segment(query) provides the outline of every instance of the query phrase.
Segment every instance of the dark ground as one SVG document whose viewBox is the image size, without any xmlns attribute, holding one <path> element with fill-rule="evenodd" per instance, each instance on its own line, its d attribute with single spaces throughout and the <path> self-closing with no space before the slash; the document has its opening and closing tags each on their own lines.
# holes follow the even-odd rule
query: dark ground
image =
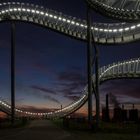
<svg viewBox="0 0 140 140">
<path fill-rule="evenodd" d="M 140 135 L 132 134 L 126 134 L 102 133 L 95 133 L 80 131 L 71 131 L 65 130 L 62 128 L 56 125 L 50 121 L 48 120 L 35 120 L 37 121 L 33 121 L 27 126 L 22 128 L 8 129 L 0 130 L 0 140 L 93 140 L 91 139 L 98 140 L 138 140 L 140 139 Z"/>
</svg>

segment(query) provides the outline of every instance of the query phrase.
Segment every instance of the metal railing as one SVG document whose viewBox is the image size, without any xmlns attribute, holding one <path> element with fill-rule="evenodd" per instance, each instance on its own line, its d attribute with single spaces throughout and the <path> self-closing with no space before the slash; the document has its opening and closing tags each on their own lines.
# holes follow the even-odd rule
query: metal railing
<svg viewBox="0 0 140 140">
<path fill-rule="evenodd" d="M 140 78 L 140 58 L 136 59 L 133 59 L 126 61 L 115 63 L 112 64 L 107 66 L 102 67 L 99 71 L 100 75 L 99 80 L 100 80 L 100 84 L 104 82 L 105 81 L 113 79 L 122 78 Z M 16 115 L 22 114 L 22 115 L 38 117 L 39 116 L 45 116 L 50 118 L 57 117 L 63 117 L 68 115 L 74 112 L 80 108 L 80 107 L 84 105 L 88 98 L 88 96 L 87 85 L 83 91 L 83 94 L 81 98 L 75 102 L 59 110 L 52 112 L 45 113 L 47 112 L 41 113 L 36 113 L 23 111 L 19 109 L 15 109 Z M 11 106 L 5 102 L 1 100 L 0 101 L 0 109 L 8 113 L 9 114 L 11 110 Z M 93 81 L 94 83 L 95 76 L 94 74 L 93 77 Z"/>
<path fill-rule="evenodd" d="M 7 2 L 3 3 L 0 3 L 0 20 L 1 22 L 13 20 L 18 21 L 22 21 L 31 23 L 46 27 L 50 29 L 65 35 L 81 40 L 86 41 L 87 37 L 87 25 L 85 20 L 82 20 L 74 17 L 68 16 L 62 13 L 48 9 L 44 8 L 44 7 L 32 4 L 27 3 L 13 2 Z M 134 41 L 140 39 L 140 23 L 111 23 L 113 24 L 107 23 L 94 23 L 92 27 L 91 28 L 92 32 L 94 32 L 94 39 L 96 43 L 107 44 L 113 44 L 126 43 Z"/>
<path fill-rule="evenodd" d="M 117 19 L 119 19 L 127 21 L 136 21 L 140 20 L 140 12 L 139 14 L 140 8 L 140 1 L 138 0 L 87 0 L 88 4 L 89 4 L 93 7 L 92 8 L 99 12 L 103 14 L 111 17 Z"/>
</svg>

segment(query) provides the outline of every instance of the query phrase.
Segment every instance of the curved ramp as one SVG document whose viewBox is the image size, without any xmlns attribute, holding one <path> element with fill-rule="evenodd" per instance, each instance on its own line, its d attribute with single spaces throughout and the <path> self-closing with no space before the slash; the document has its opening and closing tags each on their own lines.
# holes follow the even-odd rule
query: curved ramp
<svg viewBox="0 0 140 140">
<path fill-rule="evenodd" d="M 100 69 L 100 84 L 104 82 L 105 81 L 113 79 L 124 78 L 140 78 L 140 58 L 136 59 L 133 59 L 126 61 L 116 63 L 110 64 L 112 65 L 105 66 L 101 68 Z M 40 113 L 26 112 L 19 109 L 15 109 L 16 113 L 16 115 L 23 115 L 36 117 L 41 116 L 45 116 L 49 118 L 59 117 L 63 117 L 68 115 L 74 112 L 84 105 L 88 98 L 88 96 L 87 85 L 83 91 L 83 94 L 81 98 L 75 102 L 71 104 L 70 105 L 63 108 L 63 109 L 52 112 L 45 113 L 45 112 Z M 11 106 L 5 102 L 1 100 L 0 101 L 0 109 L 5 111 L 7 114 L 11 112 Z M 95 81 L 95 77 L 93 74 L 93 82 Z"/>
<path fill-rule="evenodd" d="M 5 3 L 0 3 L 0 22 L 15 20 L 14 21 L 26 22 L 39 25 L 40 26 L 48 28 L 54 31 L 74 38 L 80 40 L 86 41 L 87 37 L 87 25 L 85 20 L 78 19 L 74 17 L 68 16 L 62 13 L 50 10 L 40 6 L 26 3 L 12 2 L 9 2 Z M 132 42 L 140 39 L 140 23 L 133 23 L 135 24 L 129 23 L 111 23 L 113 24 L 105 23 L 94 23 L 91 28 L 91 29 L 94 34 L 94 39 L 96 43 L 103 44 L 116 44 Z"/>
<path fill-rule="evenodd" d="M 140 1 L 138 0 L 86 0 L 91 7 L 95 10 L 99 12 L 104 15 L 117 19 L 125 21 L 133 22 L 136 21 L 140 21 Z"/>
</svg>

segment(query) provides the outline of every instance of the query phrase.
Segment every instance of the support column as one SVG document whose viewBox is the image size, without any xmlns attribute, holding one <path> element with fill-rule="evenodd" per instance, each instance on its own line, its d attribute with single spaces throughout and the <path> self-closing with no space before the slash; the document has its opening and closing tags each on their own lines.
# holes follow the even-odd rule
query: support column
<svg viewBox="0 0 140 140">
<path fill-rule="evenodd" d="M 94 44 L 96 58 L 95 65 L 95 75 L 96 79 L 95 77 L 96 81 L 96 90 L 95 88 L 96 94 L 96 128 L 98 129 L 99 128 L 100 118 L 100 103 L 99 88 L 99 52 L 97 46 L 96 46 L 94 41 L 92 42 L 94 43 L 93 46 Z"/>
<path fill-rule="evenodd" d="M 15 24 L 13 21 L 11 24 L 11 120 L 12 126 L 14 124 L 15 120 Z"/>
<path fill-rule="evenodd" d="M 109 122 L 110 119 L 109 114 L 109 94 L 106 94 L 106 108 L 105 121 L 108 122 Z"/>
<path fill-rule="evenodd" d="M 91 25 L 91 10 L 89 6 L 87 6 L 87 70 L 88 74 L 87 72 L 88 78 L 88 119 L 89 127 L 92 128 L 92 40 Z"/>
</svg>

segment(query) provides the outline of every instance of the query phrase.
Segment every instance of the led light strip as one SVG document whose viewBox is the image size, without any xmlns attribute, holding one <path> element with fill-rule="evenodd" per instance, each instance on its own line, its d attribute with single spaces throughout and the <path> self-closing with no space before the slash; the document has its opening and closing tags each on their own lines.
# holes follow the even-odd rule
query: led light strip
<svg viewBox="0 0 140 140">
<path fill-rule="evenodd" d="M 27 8 L 15 7 L 17 8 L 11 8 L 0 11 L 0 15 L 1 15 L 11 12 L 25 12 L 34 14 L 35 13 L 41 16 L 44 16 L 55 19 L 56 20 L 61 21 L 65 23 L 66 23 L 79 27 L 87 29 L 87 25 L 85 24 L 83 24 L 79 22 L 77 22 L 73 20 L 67 19 L 63 17 L 51 14 L 50 14 L 47 12 L 42 11 L 38 10 L 31 9 Z M 92 30 L 100 32 L 111 33 L 116 33 L 121 32 L 134 30 L 140 27 L 140 23 L 138 23 L 138 24 L 130 26 L 131 27 L 119 28 L 111 29 L 105 28 L 91 27 Z"/>
<path fill-rule="evenodd" d="M 135 12 L 133 11 L 138 12 L 140 11 L 138 10 L 133 10 L 135 9 L 128 10 L 130 9 L 125 9 L 121 8 L 120 10 L 120 8 L 112 7 L 104 3 L 100 2 L 97 0 L 87 0 L 92 2 L 90 3 L 96 3 L 103 6 L 104 7 L 109 9 L 109 8 L 115 11 L 118 11 L 116 10 L 124 12 L 124 11 L 131 12 Z"/>
<path fill-rule="evenodd" d="M 43 113 L 36 113 L 23 111 L 19 109 L 15 109 L 16 112 L 21 113 L 28 115 L 35 116 L 52 116 L 56 114 L 56 115 L 62 113 L 70 112 L 71 111 L 80 105 L 84 102 L 85 102 L 88 97 L 87 90 L 87 86 L 84 90 L 84 94 L 79 100 L 68 106 L 63 108 L 63 109 L 58 110 L 53 112 Z M 129 64 L 140 63 L 140 59 L 138 58 L 139 59 L 135 59 L 128 61 L 126 61 L 115 64 L 110 65 L 106 67 L 106 68 L 105 70 L 104 67 L 100 68 L 100 72 L 102 72 L 100 75 L 99 77 L 101 81 L 101 79 L 107 72 L 113 68 L 123 65 Z M 3 106 L 9 108 L 7 109 L 11 109 L 11 106 L 7 104 L 8 103 L 2 101 L 1 99 L 0 102 L 0 106 Z M 102 71 L 104 69 L 103 73 Z"/>
<path fill-rule="evenodd" d="M 42 11 L 40 10 L 36 10 L 28 8 L 22 7 L 17 7 L 15 8 L 10 8 L 0 11 L 0 16 L 10 12 L 22 12 L 36 14 L 40 16 L 48 17 L 54 19 L 58 21 L 63 21 L 61 22 L 67 23 L 71 25 L 72 25 L 85 29 L 87 29 L 87 25 L 85 24 L 79 23 L 81 22 L 76 22 L 75 20 L 71 20 L 63 17 L 63 16 L 58 15 L 50 14 L 47 12 Z M 85 90 L 86 94 L 83 95 L 79 100 L 72 104 L 60 110 L 54 111 L 55 112 L 43 113 L 37 113 L 27 112 L 17 109 L 15 109 L 16 112 L 23 113 L 28 115 L 32 115 L 37 116 L 52 115 L 62 113 L 68 111 L 70 111 L 75 108 L 83 102 L 85 101 L 88 96 L 86 91 Z M 135 24 L 137 25 L 128 26 L 130 27 L 109 29 L 104 28 L 92 27 L 91 28 L 92 30 L 100 32 L 103 32 L 108 33 L 106 32 L 112 33 L 116 33 L 125 31 L 129 31 L 137 29 L 139 26 L 140 28 L 140 24 Z M 112 65 L 114 66 L 108 67 L 102 74 L 101 72 L 100 78 L 102 78 L 102 76 L 112 68 L 117 66 L 121 64 L 121 66 L 124 63 L 120 64 L 122 63 L 118 64 Z M 0 104 L 10 109 L 11 108 L 7 103 L 0 101 Z M 20 6 L 20 3 L 13 3 L 12 4 L 19 4 Z M 4 4 L 3 5 L 8 5 L 6 4 L 8 3 L 2 3 Z M 127 62 L 125 63 L 131 63 L 129 62 L 131 61 Z M 10 4 L 11 4 L 12 3 L 9 3 L 8 4 Z M 139 60 L 134 61 L 135 62 Z M 1 7 L 1 5 L 3 4 L 0 4 Z"/>
</svg>

